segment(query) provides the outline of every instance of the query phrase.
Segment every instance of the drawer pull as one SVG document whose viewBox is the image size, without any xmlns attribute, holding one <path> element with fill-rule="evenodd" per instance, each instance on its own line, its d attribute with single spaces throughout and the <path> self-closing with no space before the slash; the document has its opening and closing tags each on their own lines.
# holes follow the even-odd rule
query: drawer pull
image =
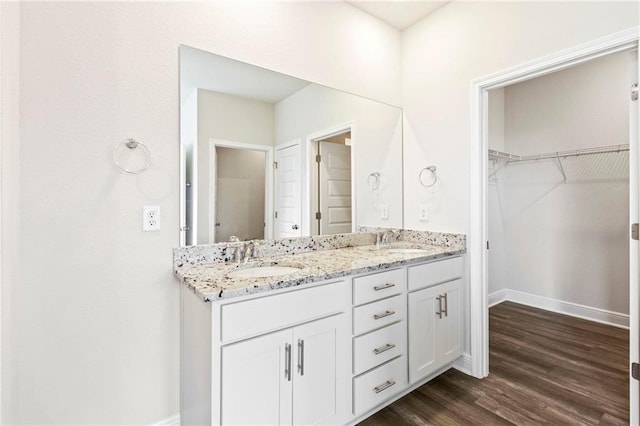
<svg viewBox="0 0 640 426">
<path fill-rule="evenodd" d="M 396 384 L 396 382 L 392 380 L 389 380 L 384 383 L 380 385 L 375 387 L 373 390 L 376 394 L 381 392 L 387 389 Z"/>
<path fill-rule="evenodd" d="M 390 288 L 395 286 L 395 284 L 393 283 L 387 283 L 387 284 L 376 286 L 373 287 L 375 291 L 378 291 Z"/>
<path fill-rule="evenodd" d="M 387 351 L 396 347 L 396 345 L 394 344 L 387 344 L 379 348 L 374 349 L 374 354 L 377 355 Z"/>
<path fill-rule="evenodd" d="M 376 314 L 373 316 L 374 320 L 378 320 L 388 316 L 394 315 L 397 312 L 388 310 L 383 313 L 379 314 Z"/>
</svg>

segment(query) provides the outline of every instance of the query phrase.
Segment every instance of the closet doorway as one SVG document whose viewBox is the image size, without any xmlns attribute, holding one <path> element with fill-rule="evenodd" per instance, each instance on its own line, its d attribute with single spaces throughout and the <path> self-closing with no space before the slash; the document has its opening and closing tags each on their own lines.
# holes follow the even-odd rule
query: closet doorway
<svg viewBox="0 0 640 426">
<path fill-rule="evenodd" d="M 472 128 L 471 199 L 472 204 L 469 240 L 469 256 L 470 280 L 469 293 L 471 348 L 471 373 L 477 377 L 486 377 L 489 373 L 488 259 L 489 253 L 488 226 L 488 156 L 489 90 L 505 87 L 563 70 L 616 53 L 627 52 L 630 58 L 628 70 L 624 83 L 629 112 L 628 142 L 629 146 L 629 213 L 631 221 L 636 222 L 640 219 L 638 197 L 639 180 L 638 102 L 631 101 L 631 83 L 638 82 L 638 29 L 629 29 L 527 63 L 472 81 Z M 625 239 L 629 245 L 629 312 L 630 340 L 629 357 L 632 362 L 638 360 L 639 332 L 638 301 L 638 242 L 631 240 L 628 222 Z M 637 423 L 639 418 L 638 381 L 630 380 L 630 420 Z M 538 241 L 538 237 L 528 242 L 533 246 Z"/>
<path fill-rule="evenodd" d="M 504 377 L 517 377 L 524 385 L 553 371 L 553 379 L 545 389 L 527 389 L 539 399 L 552 396 L 561 385 L 567 405 L 550 406 L 558 410 L 576 407 L 589 399 L 594 416 L 629 421 L 628 387 L 630 247 L 629 242 L 629 114 L 630 64 L 636 59 L 632 52 L 618 52 L 546 75 L 488 91 L 488 156 L 487 209 L 489 250 L 487 255 L 490 316 L 490 370 Z M 556 315 L 549 311 L 590 320 L 573 325 L 569 318 Z M 553 327 L 536 328 L 535 323 L 552 318 Z M 591 326 L 592 321 L 610 326 Z M 578 369 L 591 374 L 575 374 Z M 519 351 L 509 351 L 516 344 Z"/>
</svg>

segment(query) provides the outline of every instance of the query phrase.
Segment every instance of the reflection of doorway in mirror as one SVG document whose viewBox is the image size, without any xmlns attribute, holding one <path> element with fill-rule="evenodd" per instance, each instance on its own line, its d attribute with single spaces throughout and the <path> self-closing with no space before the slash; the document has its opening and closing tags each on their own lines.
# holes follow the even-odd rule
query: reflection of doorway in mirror
<svg viewBox="0 0 640 426">
<path fill-rule="evenodd" d="M 314 185 L 312 199 L 316 200 L 315 220 L 316 224 L 314 231 L 321 235 L 344 233 L 352 232 L 352 208 L 351 131 L 347 130 L 338 134 L 316 139 L 313 144 L 316 151 L 316 185 Z"/>
<path fill-rule="evenodd" d="M 229 241 L 233 235 L 243 241 L 248 240 L 265 238 L 265 211 L 266 199 L 265 192 L 266 184 L 267 152 L 260 150 L 232 147 L 215 146 L 212 152 L 212 166 L 211 170 L 213 195 L 210 207 L 209 233 L 211 242 L 220 242 Z"/>
</svg>

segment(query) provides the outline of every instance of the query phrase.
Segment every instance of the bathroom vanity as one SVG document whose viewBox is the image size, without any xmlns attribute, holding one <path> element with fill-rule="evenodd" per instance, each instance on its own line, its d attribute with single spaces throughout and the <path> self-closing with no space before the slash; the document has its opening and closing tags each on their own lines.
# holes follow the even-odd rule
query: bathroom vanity
<svg viewBox="0 0 640 426">
<path fill-rule="evenodd" d="M 238 249 L 237 243 L 180 248 L 175 251 L 175 274 L 181 281 L 182 317 L 181 424 L 350 424 L 359 421 L 448 368 L 463 352 L 464 319 L 463 310 L 465 246 L 464 236 L 401 230 L 387 245 L 377 247 L 375 232 L 269 241 L 258 247 L 256 258 L 240 264 L 226 262 Z"/>
</svg>

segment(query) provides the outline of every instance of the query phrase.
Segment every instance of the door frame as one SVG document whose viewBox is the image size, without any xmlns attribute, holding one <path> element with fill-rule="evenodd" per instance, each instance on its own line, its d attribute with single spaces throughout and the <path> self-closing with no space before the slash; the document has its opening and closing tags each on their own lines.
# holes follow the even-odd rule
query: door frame
<svg viewBox="0 0 640 426">
<path fill-rule="evenodd" d="M 303 176 L 304 174 L 303 165 L 301 164 L 299 176 L 300 194 L 300 235 L 302 236 L 306 235 L 309 230 L 305 230 L 304 210 L 303 195 L 304 190 L 303 185 Z M 274 163 L 277 156 L 277 151 L 295 146 L 299 146 L 299 160 L 303 159 L 302 143 L 301 139 L 298 138 L 291 141 L 278 144 L 274 147 Z M 277 180 L 278 174 L 274 172 L 274 181 L 273 212 L 277 211 L 278 189 L 279 186 Z M 277 229 L 274 214 L 272 214 L 272 219 L 274 222 L 273 232 L 272 237 L 275 237 Z"/>
<path fill-rule="evenodd" d="M 208 228 L 209 243 L 213 243 L 215 235 L 215 228 L 216 214 L 215 209 L 217 194 L 216 169 L 216 161 L 210 161 L 216 159 L 216 147 L 220 147 L 244 150 L 260 151 L 265 153 L 265 197 L 264 216 L 265 220 L 264 235 L 264 240 L 271 239 L 273 235 L 273 195 L 273 147 L 271 146 L 245 143 L 212 138 L 209 141 L 209 181 L 211 196 L 209 197 L 208 210 L 209 218 L 212 218 Z"/>
<path fill-rule="evenodd" d="M 352 227 L 352 232 L 356 232 L 357 202 L 356 184 L 357 168 L 356 156 L 357 148 L 356 124 L 353 121 L 326 128 L 323 130 L 307 135 L 303 146 L 302 154 L 305 164 L 303 172 L 304 187 L 303 220 L 304 228 L 309 232 L 305 235 L 317 235 L 312 232 L 313 221 L 311 209 L 312 204 L 311 195 L 313 192 L 312 180 L 313 167 L 315 164 L 315 159 L 316 151 L 313 144 L 319 140 L 349 131 L 351 132 L 351 189 L 352 211 L 351 219 Z"/>
<path fill-rule="evenodd" d="M 469 261 L 470 339 L 471 375 L 481 378 L 488 376 L 489 371 L 488 286 L 486 240 L 488 241 L 487 207 L 488 127 L 488 91 L 549 74 L 610 54 L 638 49 L 640 26 L 616 33 L 510 68 L 471 81 L 470 193 L 470 227 L 468 243 Z M 639 341 L 638 284 L 638 271 L 633 272 L 633 261 L 630 281 L 630 294 L 633 298 L 630 308 L 630 348 L 633 361 L 637 361 Z M 637 403 L 631 405 L 631 424 L 638 423 L 639 417 L 637 401 L 639 396 L 637 381 L 631 380 L 631 400 Z M 638 194 L 630 194 L 630 222 L 638 222 Z M 630 141 L 630 165 L 637 161 L 639 151 L 639 143 L 637 137 Z M 630 256 L 635 256 L 637 270 L 637 243 L 635 252 L 631 251 Z M 636 125 L 639 117 L 635 114 Z M 630 176 L 632 180 L 638 177 Z"/>
</svg>

